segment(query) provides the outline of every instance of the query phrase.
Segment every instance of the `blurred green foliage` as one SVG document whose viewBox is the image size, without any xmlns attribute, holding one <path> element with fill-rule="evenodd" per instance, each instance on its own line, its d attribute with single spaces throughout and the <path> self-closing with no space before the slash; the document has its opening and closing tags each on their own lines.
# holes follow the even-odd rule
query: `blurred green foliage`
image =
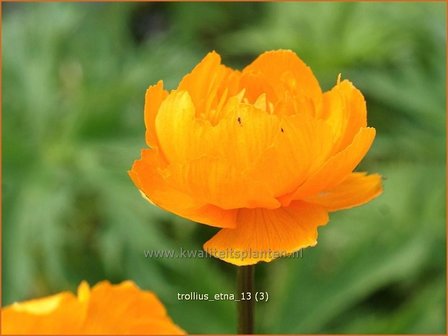
<svg viewBox="0 0 448 336">
<path fill-rule="evenodd" d="M 79 4 L 69 3 L 25 4 L 4 4 L 2 37 L 3 45 L 2 195 L 3 304 L 75 288 L 82 278 L 94 283 L 105 278 L 115 282 L 131 278 L 143 288 L 157 292 L 175 321 L 190 333 L 232 333 L 235 329 L 235 308 L 232 302 L 177 301 L 177 293 L 199 292 L 204 293 L 234 292 L 234 266 L 213 259 L 144 259 L 143 249 L 197 248 L 217 230 L 172 216 L 146 203 L 126 174 L 144 146 L 143 103 L 145 88 L 162 78 L 170 89 L 212 48 L 221 53 L 224 63 L 241 68 L 263 51 L 278 48 L 293 49 L 310 65 L 326 91 L 334 84 L 339 73 L 353 81 L 365 94 L 369 111 L 369 123 L 377 129 L 376 142 L 359 169 L 383 174 L 385 194 L 364 207 L 331 215 L 331 223 L 320 231 L 318 247 L 305 250 L 303 259 L 284 259 L 257 266 L 257 289 L 270 292 L 270 303 L 258 304 L 257 333 L 446 333 L 445 248 L 445 86 L 446 4 L 438 3 L 177 3 Z"/>
</svg>

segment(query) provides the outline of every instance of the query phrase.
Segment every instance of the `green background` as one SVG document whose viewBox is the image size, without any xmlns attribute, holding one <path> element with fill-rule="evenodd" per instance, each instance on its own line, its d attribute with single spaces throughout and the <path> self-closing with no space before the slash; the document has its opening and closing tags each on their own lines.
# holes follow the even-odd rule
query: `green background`
<svg viewBox="0 0 448 336">
<path fill-rule="evenodd" d="M 162 299 L 174 321 L 191 333 L 234 333 L 236 326 L 234 302 L 177 301 L 177 293 L 229 293 L 234 291 L 235 267 L 215 259 L 145 259 L 144 249 L 198 249 L 217 229 L 192 223 L 155 208 L 142 199 L 126 173 L 144 146 L 143 101 L 146 88 L 162 78 L 170 89 L 210 50 L 217 50 L 228 65 L 241 69 L 263 51 L 280 48 L 294 50 L 313 70 L 325 91 L 333 86 L 339 73 L 360 88 L 367 99 L 369 124 L 377 129 L 376 141 L 359 169 L 384 175 L 384 195 L 363 207 L 332 214 L 329 225 L 320 229 L 318 246 L 304 250 L 302 259 L 284 259 L 257 266 L 257 290 L 269 291 L 270 302 L 257 304 L 257 333 L 444 333 L 446 325 L 445 256 L 445 86 L 446 4 L 440 3 L 240 3 L 3 4 L 2 199 L 3 304 L 73 289 L 85 278 L 91 285 L 106 278 L 115 283 L 130 278 L 143 288 L 153 290 Z"/>
</svg>

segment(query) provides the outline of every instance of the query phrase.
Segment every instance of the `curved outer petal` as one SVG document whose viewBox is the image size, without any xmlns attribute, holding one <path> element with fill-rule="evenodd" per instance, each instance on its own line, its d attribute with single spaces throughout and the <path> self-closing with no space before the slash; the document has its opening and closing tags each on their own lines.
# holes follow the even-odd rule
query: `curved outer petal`
<svg viewBox="0 0 448 336">
<path fill-rule="evenodd" d="M 169 318 L 163 305 L 153 293 L 140 290 L 132 281 L 126 281 L 118 285 L 111 285 L 108 281 L 103 281 L 94 286 L 90 292 L 88 313 L 84 322 L 83 333 L 88 334 L 140 334 L 163 335 L 184 334 L 185 332 L 173 323 L 171 319 Z"/>
<path fill-rule="evenodd" d="M 235 227 L 236 211 L 228 210 L 224 210 L 196 199 L 190 194 L 184 192 L 169 183 L 169 176 L 165 175 L 170 173 L 166 169 L 166 165 L 155 150 L 143 150 L 141 159 L 134 162 L 129 174 L 135 184 L 148 201 L 168 211 L 197 222 L 219 227 Z"/>
<path fill-rule="evenodd" d="M 151 148 L 158 147 L 158 140 L 156 135 L 155 120 L 157 114 L 161 104 L 168 94 L 168 92 L 163 89 L 163 82 L 159 81 L 157 84 L 148 88 L 145 95 L 144 118 L 146 129 L 146 142 Z"/>
<path fill-rule="evenodd" d="M 204 245 L 204 249 L 210 254 L 227 262 L 240 266 L 254 264 L 260 261 L 270 261 L 278 257 L 295 252 L 304 247 L 314 246 L 317 242 L 317 227 L 326 224 L 328 220 L 328 215 L 326 210 L 319 206 L 297 201 L 292 203 L 289 207 L 271 210 L 265 209 L 239 209 L 236 229 L 222 229 Z"/>
<path fill-rule="evenodd" d="M 199 198 L 205 200 L 219 208 L 234 211 L 239 208 L 254 208 L 258 207 L 269 208 L 276 208 L 281 205 L 275 198 L 265 184 L 260 181 L 248 180 L 250 177 L 242 173 L 232 166 L 226 161 L 221 159 L 205 158 L 190 162 L 184 165 L 171 165 L 170 170 L 173 175 L 174 184 L 181 185 L 187 194 L 195 194 Z"/>
<path fill-rule="evenodd" d="M 168 162 L 184 162 L 188 160 L 195 159 L 204 155 L 205 148 L 199 143 L 197 143 L 198 138 L 198 132 L 202 131 L 201 125 L 196 121 L 195 114 L 195 107 L 187 91 L 173 91 L 164 101 L 160 107 L 155 121 L 156 131 L 160 146 L 160 150 Z M 203 145 L 208 145 L 205 141 Z"/>
<path fill-rule="evenodd" d="M 311 197 L 306 198 L 306 201 L 314 204 L 318 204 L 330 211 L 335 211 L 350 208 L 364 204 L 379 196 L 382 192 L 381 176 L 377 174 L 367 175 L 367 173 L 351 173 L 342 183 L 331 189 L 323 191 Z"/>
<path fill-rule="evenodd" d="M 322 191 L 333 188 L 343 181 L 355 168 L 366 154 L 372 143 L 375 136 L 375 128 L 361 128 L 350 145 L 340 152 L 336 154 L 326 161 L 317 171 L 292 193 L 281 197 L 281 201 L 283 205 L 287 205 L 293 200 L 300 200 Z"/>
<path fill-rule="evenodd" d="M 333 130 L 335 141 L 333 153 L 336 153 L 348 146 L 352 141 L 358 130 L 367 126 L 367 117 L 366 104 L 363 96 L 359 90 L 355 88 L 350 81 L 344 80 L 336 85 L 334 88 L 324 94 L 323 105 L 318 117 L 323 118 L 330 126 Z"/>
<path fill-rule="evenodd" d="M 275 92 L 275 96 L 268 90 L 268 99 L 273 102 L 281 100 L 287 92 L 294 95 L 301 104 L 310 102 L 312 108 L 316 109 L 321 105 L 322 92 L 318 82 L 311 70 L 295 53 L 289 50 L 277 50 L 263 53 L 255 60 L 243 70 L 243 77 L 248 76 L 248 83 L 254 83 L 247 88 L 247 95 L 256 98 L 264 92 L 266 86 L 270 87 Z M 267 83 L 263 85 L 255 85 L 256 82 Z"/>
<path fill-rule="evenodd" d="M 317 120 L 305 114 L 297 114 L 281 117 L 278 126 L 277 134 L 272 144 L 266 151 L 249 174 L 250 178 L 262 181 L 278 197 L 290 192 L 294 191 L 296 187 L 304 182 L 309 175 L 322 165 L 327 158 L 333 143 L 332 133 L 327 124 L 320 120 Z"/>
<path fill-rule="evenodd" d="M 8 307 L 2 308 L 1 317 L 2 322 L 1 329 L 1 334 L 20 334 L 24 335 L 37 334 L 53 334 L 57 335 L 66 334 L 77 334 L 81 328 L 87 307 L 85 303 L 80 302 L 71 292 L 63 292 L 62 293 L 39 299 L 32 300 L 21 303 L 16 303 Z"/>
</svg>

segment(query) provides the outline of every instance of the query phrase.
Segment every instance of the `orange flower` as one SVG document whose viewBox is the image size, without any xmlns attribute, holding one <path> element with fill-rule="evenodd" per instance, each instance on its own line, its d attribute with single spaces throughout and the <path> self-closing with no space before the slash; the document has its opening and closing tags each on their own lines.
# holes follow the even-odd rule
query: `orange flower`
<svg viewBox="0 0 448 336">
<path fill-rule="evenodd" d="M 151 335 L 174 334 L 186 334 L 183 330 L 176 326 L 167 315 L 164 307 L 153 293 L 146 291 L 141 291 L 132 281 L 126 281 L 118 285 L 112 285 L 106 280 L 94 286 L 91 290 L 85 281 L 80 284 L 77 297 L 70 292 L 63 292 L 52 296 L 11 305 L 2 309 L 2 334 L 24 334 L 28 335 L 49 334 L 59 335 L 76 334 L 108 334 L 112 335 L 127 334 Z"/>
<path fill-rule="evenodd" d="M 146 142 L 151 149 L 143 149 L 141 159 L 135 161 L 129 173 L 133 181 L 148 201 L 164 209 L 191 220 L 221 228 L 219 232 L 204 245 L 205 249 L 219 258 L 237 265 L 253 264 L 259 261 L 269 261 L 280 255 L 294 252 L 302 248 L 315 245 L 317 241 L 317 227 L 327 223 L 329 211 L 344 209 L 366 203 L 381 193 L 381 176 L 352 172 L 369 150 L 375 136 L 375 129 L 367 126 L 366 104 L 362 94 L 348 80 L 340 81 L 330 91 L 323 93 L 311 70 L 292 51 L 281 50 L 264 53 L 241 72 L 230 69 L 220 64 L 220 56 L 214 52 L 209 53 L 192 72 L 184 77 L 176 90 L 166 91 L 161 81 L 147 89 L 145 103 Z"/>
</svg>

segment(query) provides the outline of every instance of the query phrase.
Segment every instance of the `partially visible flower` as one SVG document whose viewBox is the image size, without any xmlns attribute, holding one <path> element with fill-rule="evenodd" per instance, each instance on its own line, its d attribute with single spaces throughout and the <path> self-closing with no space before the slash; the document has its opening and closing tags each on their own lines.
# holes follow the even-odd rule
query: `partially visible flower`
<svg viewBox="0 0 448 336">
<path fill-rule="evenodd" d="M 218 54 L 212 51 L 182 80 L 176 90 L 166 91 L 161 81 L 147 90 L 145 102 L 146 141 L 150 149 L 145 149 L 130 171 L 130 176 L 145 198 L 163 209 L 197 222 L 221 228 L 219 232 L 204 245 L 205 250 L 226 261 L 238 265 L 254 264 L 259 261 L 270 261 L 280 255 L 290 253 L 317 243 L 317 227 L 328 222 L 328 212 L 364 204 L 379 195 L 382 191 L 380 175 L 352 172 L 369 150 L 375 136 L 375 129 L 367 126 L 366 104 L 362 94 L 348 80 L 340 81 L 330 91 L 323 93 L 311 70 L 291 51 L 279 50 L 264 53 L 242 71 L 236 71 L 223 66 Z"/>
<path fill-rule="evenodd" d="M 1 334 L 44 335 L 76 335 L 81 334 L 96 335 L 105 334 L 114 335 L 135 334 L 144 335 L 164 335 L 185 334 L 185 332 L 173 323 L 162 304 L 152 292 L 140 290 L 132 281 L 126 281 L 118 285 L 111 285 L 107 280 L 99 283 L 91 289 L 86 282 L 82 282 L 78 288 L 78 296 L 74 295 L 70 292 L 63 292 L 52 296 L 19 303 L 15 303 L 2 309 L 2 325 Z"/>
</svg>

